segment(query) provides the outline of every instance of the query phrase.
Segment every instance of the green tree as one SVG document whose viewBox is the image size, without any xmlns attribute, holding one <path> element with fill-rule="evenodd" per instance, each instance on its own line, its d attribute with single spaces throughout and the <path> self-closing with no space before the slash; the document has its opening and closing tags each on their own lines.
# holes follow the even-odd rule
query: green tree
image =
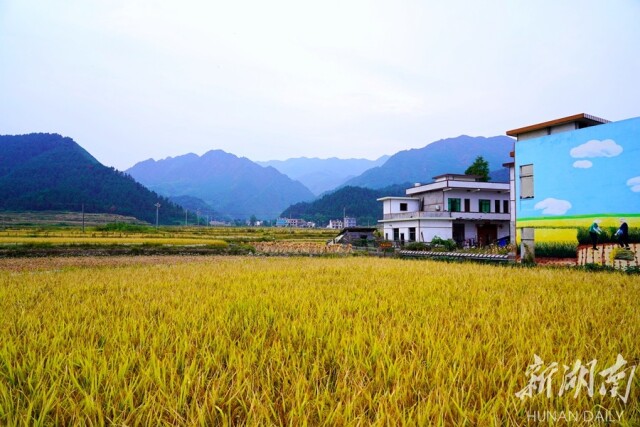
<svg viewBox="0 0 640 427">
<path fill-rule="evenodd" d="M 472 164 L 465 170 L 465 174 L 470 175 L 477 175 L 481 177 L 479 180 L 482 182 L 487 182 L 490 180 L 489 173 L 489 163 L 482 156 L 478 156 Z"/>
</svg>

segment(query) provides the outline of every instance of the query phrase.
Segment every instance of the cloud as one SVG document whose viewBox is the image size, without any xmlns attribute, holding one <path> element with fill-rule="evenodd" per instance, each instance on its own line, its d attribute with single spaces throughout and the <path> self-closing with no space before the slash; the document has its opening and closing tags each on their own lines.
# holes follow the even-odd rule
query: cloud
<svg viewBox="0 0 640 427">
<path fill-rule="evenodd" d="M 578 160 L 573 163 L 573 167 L 576 168 L 581 168 L 585 169 L 590 168 L 594 165 L 593 164 L 591 161 L 585 160 Z"/>
<path fill-rule="evenodd" d="M 535 204 L 534 209 L 538 210 L 542 209 L 542 214 L 557 215 L 563 215 L 572 207 L 571 203 L 565 200 L 561 200 L 553 198 L 547 198 Z"/>
<path fill-rule="evenodd" d="M 576 158 L 612 157 L 617 156 L 623 152 L 623 148 L 610 139 L 604 140 L 591 140 L 570 150 L 571 157 Z"/>
<path fill-rule="evenodd" d="M 629 186 L 631 191 L 636 192 L 640 192 L 640 176 L 638 176 L 629 179 L 626 184 Z"/>
</svg>

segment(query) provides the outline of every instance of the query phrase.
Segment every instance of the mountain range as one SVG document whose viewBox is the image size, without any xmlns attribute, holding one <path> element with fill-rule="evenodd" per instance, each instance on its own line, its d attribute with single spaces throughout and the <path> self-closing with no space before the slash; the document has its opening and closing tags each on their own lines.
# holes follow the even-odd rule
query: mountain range
<svg viewBox="0 0 640 427">
<path fill-rule="evenodd" d="M 292 203 L 314 199 L 314 194 L 301 183 L 293 180 L 272 167 L 263 167 L 243 157 L 239 157 L 221 150 L 212 150 L 200 156 L 192 153 L 175 157 L 169 157 L 158 161 L 151 159 L 136 164 L 127 171 L 132 177 L 152 190 L 168 197 L 191 196 L 200 199 L 215 210 L 229 218 L 246 219 L 253 215 L 259 218 L 275 218 Z"/>
<path fill-rule="evenodd" d="M 501 164 L 510 160 L 509 153 L 513 148 L 513 139 L 501 136 L 487 138 L 464 136 L 437 141 L 418 149 L 407 150 L 375 160 L 298 158 L 281 161 L 260 162 L 265 166 L 220 150 L 212 150 L 201 156 L 190 154 L 158 160 L 151 159 L 138 163 L 124 173 L 104 166 L 71 139 L 55 134 L 33 134 L 14 136 L 0 136 L 0 209 L 25 210 L 79 210 L 83 202 L 88 212 L 111 212 L 134 216 L 155 223 L 155 209 L 149 207 L 160 201 L 162 207 L 161 223 L 184 223 L 184 206 L 192 216 L 197 211 L 214 219 L 245 219 L 255 215 L 259 219 L 273 219 L 283 214 L 288 216 L 300 213 L 319 221 L 322 216 L 336 216 L 338 210 L 348 207 L 348 214 L 372 220 L 378 216 L 376 203 L 366 202 L 362 188 L 381 189 L 418 182 L 430 182 L 433 176 L 445 173 L 461 173 L 480 155 L 490 163 L 492 181 L 507 181 L 508 174 Z M 310 204 L 321 191 L 338 193 L 332 198 L 319 198 L 319 204 Z M 313 192 L 298 180 L 303 180 L 313 188 Z M 335 209 L 328 207 L 332 203 L 337 204 Z"/>
<path fill-rule="evenodd" d="M 508 170 L 501 165 L 510 161 L 509 153 L 513 150 L 514 140 L 506 136 L 484 137 L 473 137 L 464 135 L 454 138 L 443 139 L 432 143 L 422 148 L 400 151 L 389 158 L 383 165 L 369 169 L 360 175 L 347 181 L 344 185 L 372 188 L 383 188 L 393 184 L 408 182 L 415 183 L 428 183 L 435 176 L 447 173 L 464 173 L 467 167 L 471 165 L 477 156 L 482 156 L 489 164 L 492 181 L 508 181 Z"/>
<path fill-rule="evenodd" d="M 99 213 L 112 213 L 135 217 L 151 223 L 156 222 L 156 203 L 160 203 L 158 222 L 165 224 L 176 224 L 184 220 L 184 212 L 182 208 L 146 188 L 127 175 L 114 169 L 103 165 L 70 138 L 55 134 L 40 133 L 35 134 L 8 136 L 0 135 L 0 209 L 16 211 L 39 211 L 44 210 L 81 211 Z"/>
<path fill-rule="evenodd" d="M 430 182 L 434 176 L 445 173 L 463 173 L 479 155 L 490 163 L 492 181 L 508 181 L 508 170 L 501 165 L 510 160 L 509 153 L 513 148 L 513 140 L 507 136 L 485 137 L 462 136 L 440 140 L 421 148 L 401 151 L 391 156 L 384 156 L 376 160 L 358 159 L 342 159 L 294 158 L 280 161 L 256 162 L 219 150 L 212 150 L 201 156 L 190 154 L 158 160 L 150 159 L 139 163 L 126 171 L 134 178 L 154 191 L 166 196 L 190 209 L 209 206 L 224 218 L 247 218 L 253 215 L 260 219 L 272 219 L 283 214 L 291 214 L 290 206 L 302 202 L 310 202 L 321 192 L 329 193 L 342 187 L 357 188 L 380 189 L 399 184 L 419 182 Z M 376 217 L 377 213 L 372 210 L 361 211 L 360 217 Z"/>
<path fill-rule="evenodd" d="M 381 166 L 390 156 L 386 155 L 374 160 L 356 158 L 346 159 L 341 159 L 334 157 L 325 159 L 300 157 L 283 160 L 259 161 L 257 163 L 262 166 L 271 166 L 295 180 L 299 181 L 316 195 L 320 195 L 325 192 L 336 189 L 350 179 L 359 175 L 371 168 Z"/>
</svg>

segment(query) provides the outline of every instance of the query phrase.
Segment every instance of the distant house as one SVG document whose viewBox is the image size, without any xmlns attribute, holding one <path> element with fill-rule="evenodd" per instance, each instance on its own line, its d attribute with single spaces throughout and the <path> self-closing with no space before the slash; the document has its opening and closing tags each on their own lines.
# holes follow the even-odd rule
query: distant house
<svg viewBox="0 0 640 427">
<path fill-rule="evenodd" d="M 345 228 L 349 228 L 356 227 L 357 225 L 357 223 L 356 218 L 352 217 L 344 217 L 343 223 L 343 227 Z"/>
<path fill-rule="evenodd" d="M 276 221 L 276 227 L 287 227 L 298 228 L 307 227 L 308 225 L 306 221 L 302 219 L 298 218 L 278 218 Z"/>
<path fill-rule="evenodd" d="M 286 218 L 287 224 L 288 227 L 293 227 L 297 228 L 306 226 L 306 222 L 302 219 L 296 218 Z"/>
<path fill-rule="evenodd" d="M 382 224 L 385 239 L 400 243 L 411 242 L 429 242 L 436 236 L 443 239 L 452 239 L 462 246 L 479 246 L 508 241 L 510 230 L 510 216 L 509 183 L 480 182 L 478 176 L 470 175 L 445 174 L 434 177 L 434 182 L 427 184 L 416 183 L 415 186 L 406 190 L 406 197 L 384 197 L 377 200 L 383 202 L 383 219 L 378 222 Z"/>
<path fill-rule="evenodd" d="M 330 220 L 328 226 L 325 228 L 332 229 L 342 229 L 343 227 L 343 221 L 341 220 Z"/>
</svg>

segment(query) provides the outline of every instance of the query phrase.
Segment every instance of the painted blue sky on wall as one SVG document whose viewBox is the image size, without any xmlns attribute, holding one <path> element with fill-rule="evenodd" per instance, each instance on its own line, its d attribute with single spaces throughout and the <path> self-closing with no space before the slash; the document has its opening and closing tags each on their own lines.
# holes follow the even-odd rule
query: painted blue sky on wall
<svg viewBox="0 0 640 427">
<path fill-rule="evenodd" d="M 640 117 L 636 118 L 528 140 L 516 142 L 516 198 L 518 219 L 576 215 L 640 213 Z M 520 199 L 519 179 L 520 165 L 534 164 L 534 199 Z"/>
</svg>

